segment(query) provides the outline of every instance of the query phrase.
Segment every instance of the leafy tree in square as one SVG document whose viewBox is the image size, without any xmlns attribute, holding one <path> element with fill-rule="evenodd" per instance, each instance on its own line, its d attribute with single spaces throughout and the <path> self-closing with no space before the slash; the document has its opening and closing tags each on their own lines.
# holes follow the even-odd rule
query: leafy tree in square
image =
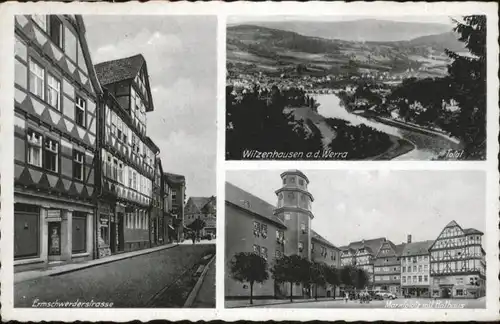
<svg viewBox="0 0 500 324">
<path fill-rule="evenodd" d="M 293 284 L 299 284 L 304 281 L 303 270 L 303 264 L 304 266 L 303 258 L 297 255 L 292 255 L 290 256 L 282 256 L 281 258 L 277 258 L 273 267 L 271 270 L 273 277 L 273 279 L 280 283 L 290 283 L 290 301 L 293 302 Z"/>
<path fill-rule="evenodd" d="M 255 253 L 247 252 L 242 252 L 235 254 L 230 263 L 230 271 L 232 278 L 238 281 L 243 283 L 248 281 L 250 288 L 250 304 L 253 304 L 253 287 L 255 282 L 262 283 L 269 278 L 268 268 L 268 264 L 266 260 L 261 256 Z"/>
</svg>

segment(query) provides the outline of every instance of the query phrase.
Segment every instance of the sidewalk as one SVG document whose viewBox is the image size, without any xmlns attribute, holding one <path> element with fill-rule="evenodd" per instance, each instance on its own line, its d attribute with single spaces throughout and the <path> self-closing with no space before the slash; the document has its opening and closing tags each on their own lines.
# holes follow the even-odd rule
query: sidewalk
<svg viewBox="0 0 500 324">
<path fill-rule="evenodd" d="M 334 299 L 331 297 L 319 297 L 316 301 L 314 298 L 304 299 L 294 299 L 293 303 L 291 303 L 289 299 L 254 299 L 252 305 L 249 304 L 249 296 L 248 299 L 240 300 L 225 300 L 225 308 L 233 308 L 252 307 L 256 307 L 269 305 L 290 304 L 304 303 L 328 301 L 342 301 L 342 298 L 338 297 Z"/>
<path fill-rule="evenodd" d="M 14 273 L 14 283 L 17 283 L 31 280 L 43 277 L 59 275 L 88 268 L 113 262 L 151 253 L 162 250 L 178 246 L 178 242 L 146 249 L 131 252 L 127 252 L 109 256 L 104 258 L 98 259 L 75 263 L 70 263 L 47 268 Z"/>
</svg>

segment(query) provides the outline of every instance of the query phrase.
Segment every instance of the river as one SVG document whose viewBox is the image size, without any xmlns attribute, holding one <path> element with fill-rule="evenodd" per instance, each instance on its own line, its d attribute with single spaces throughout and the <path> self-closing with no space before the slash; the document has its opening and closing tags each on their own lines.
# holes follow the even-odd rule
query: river
<svg viewBox="0 0 500 324">
<path fill-rule="evenodd" d="M 461 150 L 461 145 L 454 142 L 440 135 L 426 134 L 389 125 L 358 115 L 350 113 L 342 106 L 340 98 L 333 94 L 318 94 L 313 96 L 319 104 L 318 113 L 326 118 L 336 118 L 345 120 L 354 125 L 364 124 L 377 130 L 397 137 L 405 140 L 413 144 L 416 148 L 408 152 L 395 158 L 395 160 L 431 160 L 436 158 L 442 153 L 450 149 L 457 150 Z"/>
</svg>

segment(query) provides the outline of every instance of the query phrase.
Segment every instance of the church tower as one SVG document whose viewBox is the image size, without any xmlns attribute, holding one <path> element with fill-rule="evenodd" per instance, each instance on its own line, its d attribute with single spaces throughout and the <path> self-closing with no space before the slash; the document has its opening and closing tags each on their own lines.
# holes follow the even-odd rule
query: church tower
<svg viewBox="0 0 500 324">
<path fill-rule="evenodd" d="M 278 198 L 277 208 L 274 213 L 288 227 L 285 232 L 284 255 L 291 255 L 296 254 L 311 259 L 311 220 L 314 217 L 311 210 L 311 205 L 314 199 L 312 195 L 308 191 L 309 180 L 300 170 L 289 170 L 281 173 L 282 187 L 275 192 Z"/>
</svg>

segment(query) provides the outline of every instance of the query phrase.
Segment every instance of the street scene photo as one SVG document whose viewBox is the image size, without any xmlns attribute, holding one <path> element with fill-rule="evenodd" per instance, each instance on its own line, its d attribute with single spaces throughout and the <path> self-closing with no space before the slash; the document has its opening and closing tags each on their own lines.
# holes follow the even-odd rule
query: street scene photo
<svg viewBox="0 0 500 324">
<path fill-rule="evenodd" d="M 215 308 L 216 210 L 216 52 L 217 17 L 213 16 L 17 15 L 15 19 L 14 88 L 14 227 L 13 231 L 14 277 L 14 286 L 14 308 Z"/>
<path fill-rule="evenodd" d="M 430 14 L 426 16 L 392 16 L 387 18 L 375 16 L 228 16 L 226 57 L 226 160 L 486 160 L 486 15 L 449 17 Z"/>
<path fill-rule="evenodd" d="M 232 170 L 226 172 L 225 199 L 225 307 L 308 308 L 470 309 L 486 307 L 486 252 L 484 248 L 486 213 L 486 173 L 478 170 L 466 171 L 395 170 L 391 171 L 303 170 Z"/>
</svg>

